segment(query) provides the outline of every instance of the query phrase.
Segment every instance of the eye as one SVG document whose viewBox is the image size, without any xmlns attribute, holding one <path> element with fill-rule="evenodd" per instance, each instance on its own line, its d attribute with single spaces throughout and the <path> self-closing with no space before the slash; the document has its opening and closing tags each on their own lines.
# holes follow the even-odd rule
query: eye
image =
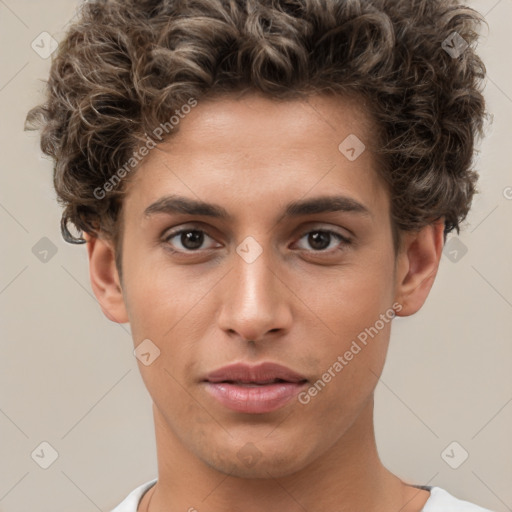
<svg viewBox="0 0 512 512">
<path fill-rule="evenodd" d="M 213 240 L 205 231 L 198 229 L 188 228 L 168 233 L 164 237 L 164 242 L 168 243 L 172 246 L 176 247 L 174 244 L 181 244 L 181 247 L 178 245 L 176 250 L 170 248 L 176 252 L 196 252 L 200 249 L 206 249 L 202 246 L 204 243 L 205 237 Z M 178 239 L 173 243 L 170 241 L 174 239 Z M 214 246 L 208 248 L 214 248 Z"/>
<path fill-rule="evenodd" d="M 192 253 L 197 253 L 203 250 L 213 249 L 218 246 L 213 238 L 208 235 L 204 230 L 191 227 L 169 232 L 163 237 L 163 241 L 171 247 L 167 247 L 171 252 Z M 350 239 L 332 230 L 320 229 L 316 229 L 304 233 L 297 243 L 304 240 L 309 244 L 310 248 L 298 246 L 301 249 L 318 253 L 329 253 L 341 250 L 352 243 Z M 211 240 L 209 247 L 203 247 L 208 238 Z"/>
<path fill-rule="evenodd" d="M 304 234 L 299 241 L 305 239 L 308 244 L 312 247 L 314 252 L 330 253 L 333 250 L 328 250 L 330 246 L 332 247 L 333 238 L 339 242 L 333 246 L 336 251 L 336 245 L 338 245 L 339 250 L 343 250 L 344 246 L 350 245 L 352 243 L 350 239 L 332 230 L 313 230 Z M 306 247 L 305 250 L 309 250 Z"/>
</svg>

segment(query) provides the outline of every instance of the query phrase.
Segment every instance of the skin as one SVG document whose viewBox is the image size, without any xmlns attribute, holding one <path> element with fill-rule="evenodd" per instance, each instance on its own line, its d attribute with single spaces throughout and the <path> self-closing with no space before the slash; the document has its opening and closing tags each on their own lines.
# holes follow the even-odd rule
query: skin
<svg viewBox="0 0 512 512">
<path fill-rule="evenodd" d="M 360 104 L 346 99 L 315 95 L 306 100 L 279 102 L 253 94 L 202 101 L 180 122 L 178 133 L 148 155 L 129 183 L 123 206 L 122 283 L 115 265 L 115 251 L 109 239 L 87 235 L 91 285 L 105 315 L 114 322 L 130 322 L 135 346 L 149 338 L 162 352 L 148 367 L 138 362 L 143 379 L 153 400 L 159 480 L 143 497 L 138 510 L 220 512 L 240 510 L 240 502 L 246 512 L 352 511 L 413 512 L 421 511 L 430 494 L 406 484 L 386 469 L 378 458 L 373 425 L 373 400 L 375 387 L 384 365 L 390 334 L 390 322 L 306 405 L 294 399 L 276 412 L 249 415 L 228 410 L 208 395 L 200 381 L 209 372 L 234 362 L 278 362 L 301 374 L 314 384 L 349 348 L 353 340 L 396 303 L 399 316 L 409 316 L 421 309 L 435 279 L 443 245 L 443 219 L 415 232 L 404 233 L 401 251 L 395 255 L 392 240 L 389 193 L 376 172 L 378 164 L 369 148 L 352 163 L 337 148 L 349 134 L 355 134 L 371 148 L 373 126 Z M 160 213 L 144 217 L 145 208 L 169 193 L 214 203 L 226 209 L 233 219 L 224 220 L 197 215 Z M 370 213 L 336 212 L 310 214 L 295 218 L 281 218 L 288 202 L 327 195 L 345 195 L 363 204 Z M 249 265 L 235 250 L 247 236 L 255 237 L 263 252 Z M 203 229 L 205 239 L 198 249 L 179 236 L 169 237 L 171 229 Z M 320 249 L 308 235 L 330 229 L 353 240 L 348 246 L 332 235 Z M 237 454 L 249 442 L 258 462 L 249 467 Z"/>
</svg>

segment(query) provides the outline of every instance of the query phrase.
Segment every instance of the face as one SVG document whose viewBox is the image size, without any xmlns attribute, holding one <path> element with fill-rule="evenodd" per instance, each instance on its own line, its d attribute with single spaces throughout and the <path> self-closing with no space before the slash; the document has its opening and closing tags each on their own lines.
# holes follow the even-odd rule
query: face
<svg viewBox="0 0 512 512">
<path fill-rule="evenodd" d="M 128 186 L 123 211 L 123 304 L 136 346 L 147 340 L 161 352 L 148 366 L 139 362 L 141 374 L 152 398 L 159 424 L 174 440 L 210 467 L 239 476 L 286 475 L 298 470 L 330 450 L 342 449 L 345 435 L 371 400 L 384 364 L 394 306 L 397 310 L 397 283 L 404 275 L 396 272 L 388 193 L 377 173 L 376 162 L 369 148 L 372 144 L 371 123 L 352 101 L 318 95 L 303 101 L 276 102 L 253 95 L 200 102 L 180 123 L 179 132 L 148 155 Z M 232 364 L 278 363 L 296 374 L 288 383 L 252 385 L 239 381 L 238 375 L 224 374 L 215 382 L 210 373 Z M 362 147 L 356 144 L 354 153 L 340 143 L 353 134 L 368 148 L 355 159 Z M 247 465 L 247 455 L 257 463 Z"/>
</svg>

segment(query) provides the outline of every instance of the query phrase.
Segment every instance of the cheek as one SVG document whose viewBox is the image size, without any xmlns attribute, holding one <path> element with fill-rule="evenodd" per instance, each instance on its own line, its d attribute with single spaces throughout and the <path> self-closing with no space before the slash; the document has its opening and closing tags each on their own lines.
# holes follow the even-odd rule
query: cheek
<svg viewBox="0 0 512 512">
<path fill-rule="evenodd" d="M 304 284 L 302 293 L 304 297 L 309 297 L 306 303 L 310 308 L 326 326 L 334 342 L 333 349 L 340 349 L 351 340 L 356 338 L 358 334 L 373 325 L 391 306 L 393 302 L 393 263 L 391 258 L 386 259 L 369 256 L 362 257 L 344 267 L 338 268 L 328 273 L 324 272 L 316 274 L 314 278 Z"/>
<path fill-rule="evenodd" d="M 391 324 L 385 324 L 382 329 L 372 330 L 373 324 L 366 330 L 360 331 L 365 335 L 366 339 L 361 336 L 339 338 L 336 346 L 332 345 L 323 353 L 322 368 L 316 381 L 312 383 L 298 398 L 302 408 L 304 421 L 310 421 L 315 425 L 311 428 L 325 429 L 325 421 L 330 425 L 329 433 L 325 434 L 325 442 L 329 440 L 333 442 L 348 429 L 373 394 L 384 365 L 387 351 Z"/>
<path fill-rule="evenodd" d="M 179 268 L 173 270 L 163 257 L 156 263 L 138 263 L 134 257 L 133 263 L 127 265 L 126 282 L 126 302 L 134 339 L 150 337 L 164 341 L 171 337 L 185 318 L 194 313 L 194 308 L 201 300 L 204 295 L 209 283 L 191 278 L 191 273 Z"/>
<path fill-rule="evenodd" d="M 187 375 L 198 375 L 198 363 L 205 354 L 200 352 L 201 341 L 208 337 L 215 311 L 205 296 L 206 291 L 214 287 L 218 279 L 194 278 L 191 273 L 179 268 L 174 270 L 168 265 L 134 265 L 130 268 L 131 272 L 127 277 L 126 299 L 133 340 L 136 346 L 146 339 L 151 340 L 159 350 L 158 358 L 149 366 L 139 363 L 139 369 L 147 387 L 157 403 L 159 395 L 164 401 L 178 405 L 184 389 L 179 385 L 188 385 Z"/>
<path fill-rule="evenodd" d="M 321 360 L 317 370 L 321 373 L 317 390 L 312 390 L 313 394 L 318 393 L 323 397 L 318 406 L 328 409 L 334 407 L 356 407 L 359 400 L 372 391 L 384 365 L 391 329 L 393 297 L 393 258 L 377 258 L 375 254 L 371 255 L 343 269 L 339 269 L 330 276 L 325 275 L 304 287 L 307 294 L 314 298 L 311 309 L 315 311 L 325 327 L 320 329 L 326 334 L 315 347 L 315 355 Z"/>
</svg>

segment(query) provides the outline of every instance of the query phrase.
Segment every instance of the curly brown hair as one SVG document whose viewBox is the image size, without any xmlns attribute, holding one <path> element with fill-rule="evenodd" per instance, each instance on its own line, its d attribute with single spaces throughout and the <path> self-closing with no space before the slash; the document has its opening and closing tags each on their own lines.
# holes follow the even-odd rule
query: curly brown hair
<svg viewBox="0 0 512 512">
<path fill-rule="evenodd" d="M 79 231 L 108 237 L 115 242 L 117 263 L 120 270 L 121 211 L 126 179 L 102 198 L 93 192 L 110 180 L 147 140 L 147 133 L 192 99 L 248 91 L 259 92 L 277 101 L 305 97 L 310 94 L 338 94 L 362 99 L 379 132 L 379 144 L 371 148 L 379 160 L 379 171 L 389 187 L 394 241 L 397 249 L 402 231 L 414 230 L 445 217 L 445 236 L 460 225 L 469 212 L 478 177 L 472 167 L 476 137 L 483 135 L 485 104 L 482 91 L 485 66 L 474 50 L 483 16 L 454 0 L 103 0 L 85 3 L 77 20 L 70 27 L 52 59 L 45 103 L 32 109 L 27 117 L 26 129 L 41 128 L 41 150 L 54 159 L 54 184 L 60 205 L 64 206 L 61 226 L 64 240 L 80 244 L 86 240 L 74 237 L 67 228 L 71 221 Z"/>
</svg>

